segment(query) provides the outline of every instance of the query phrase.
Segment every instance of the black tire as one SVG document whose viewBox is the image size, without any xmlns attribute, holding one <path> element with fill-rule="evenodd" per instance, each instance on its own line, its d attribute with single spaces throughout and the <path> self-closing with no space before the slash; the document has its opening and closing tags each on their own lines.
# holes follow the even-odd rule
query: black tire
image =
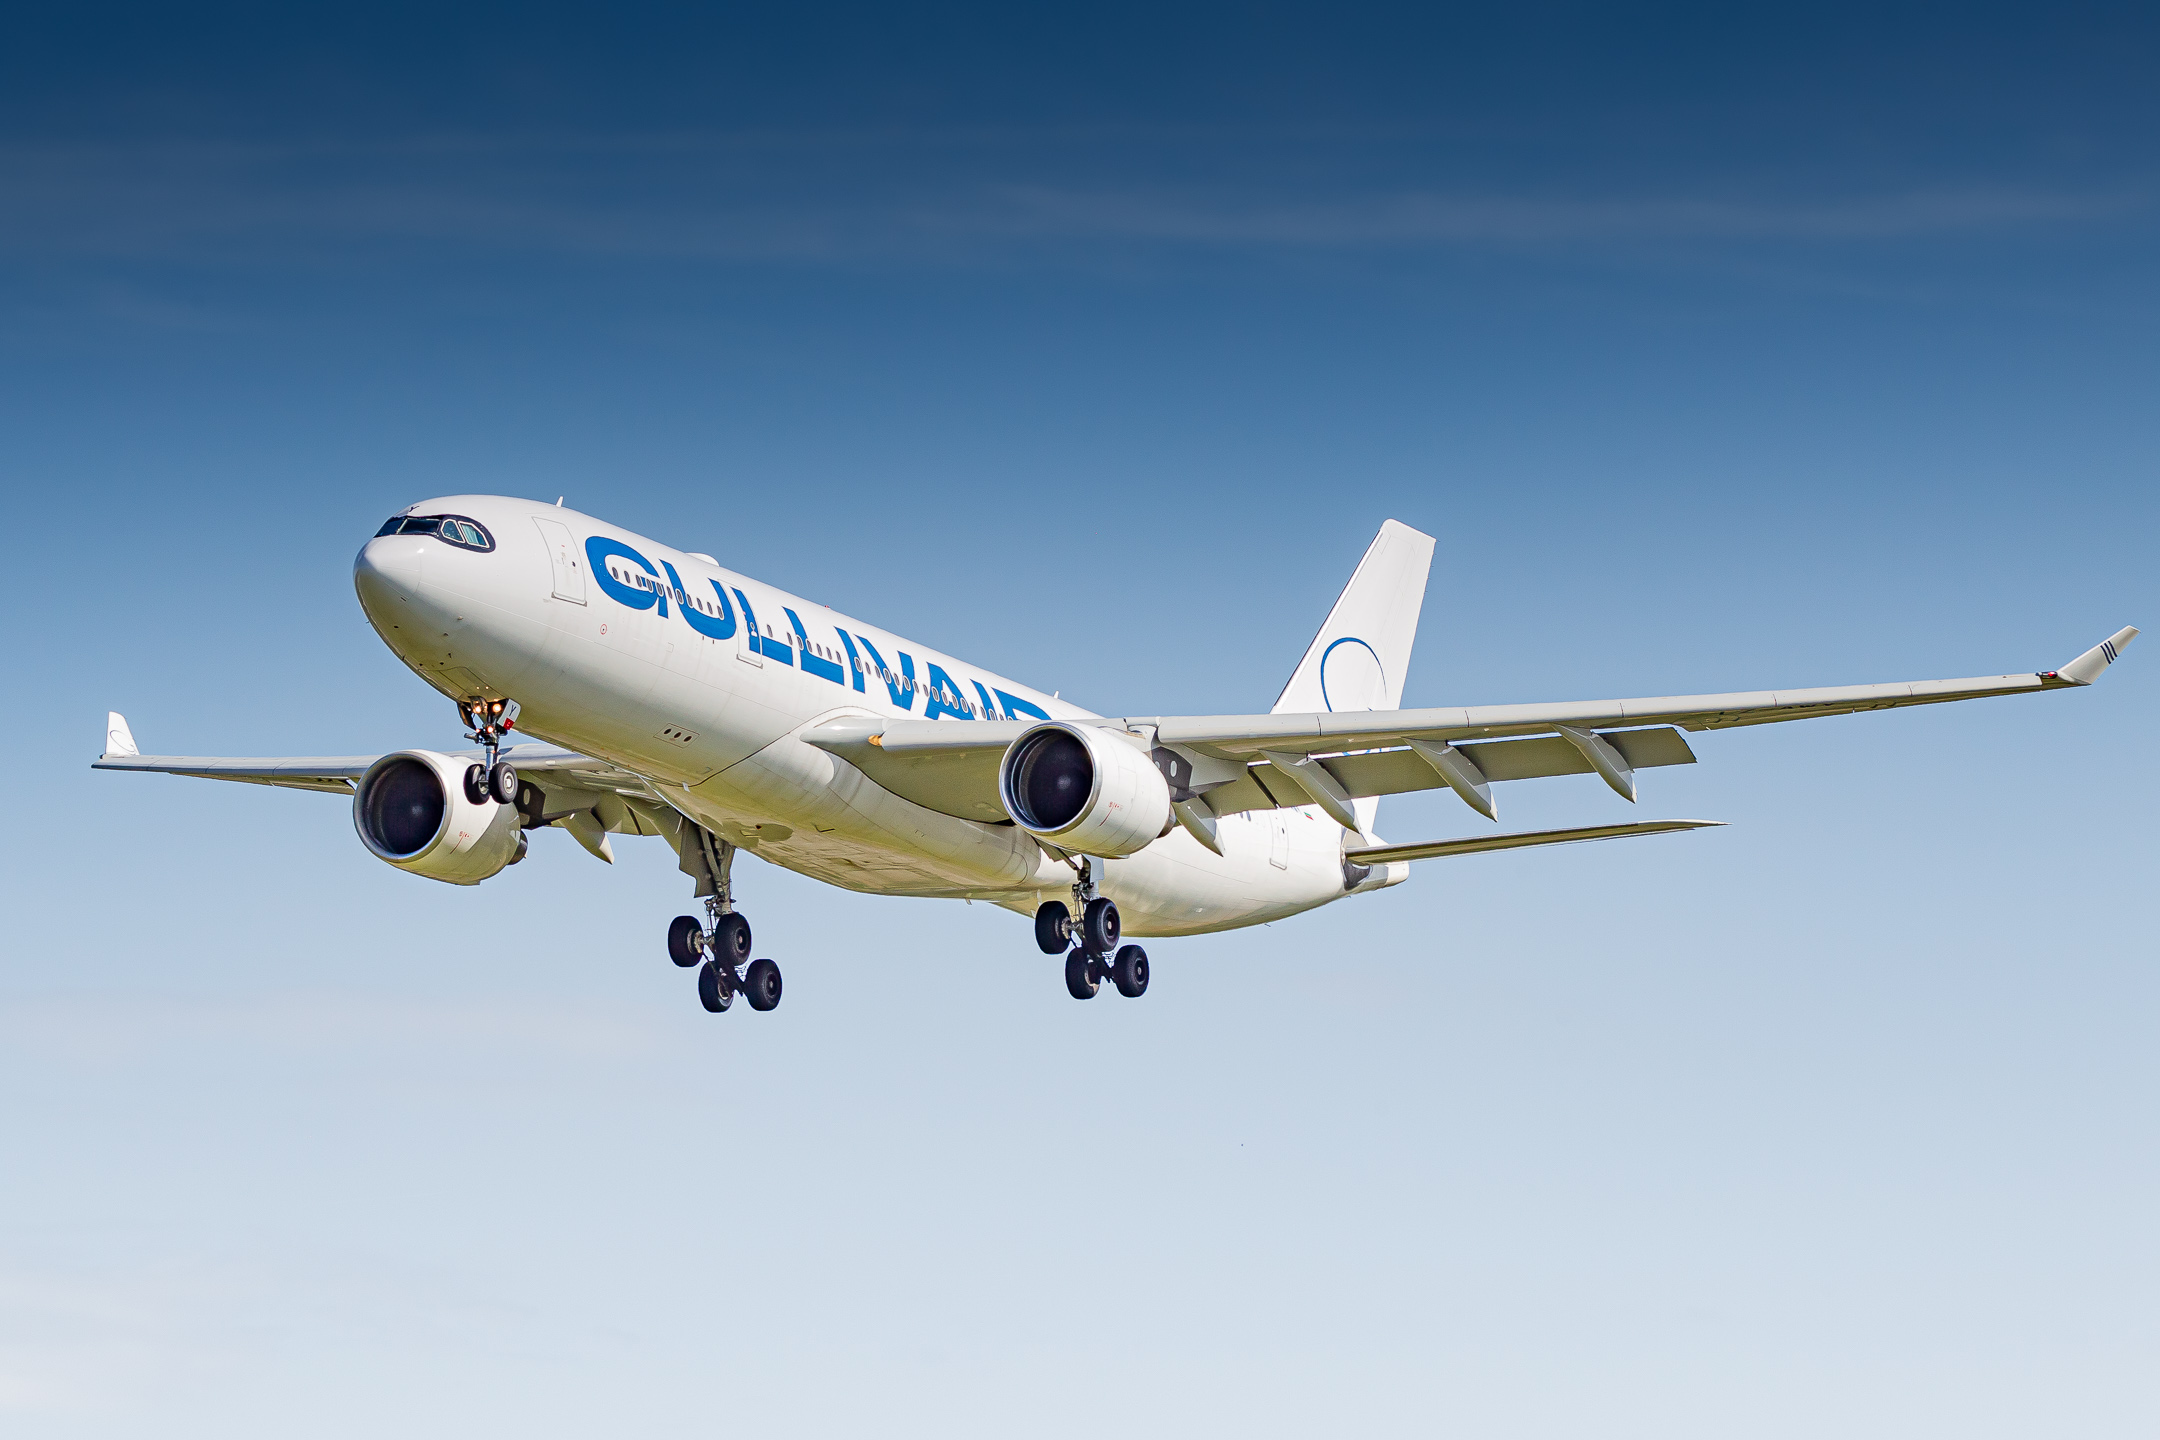
<svg viewBox="0 0 2160 1440">
<path fill-rule="evenodd" d="M 499 761 L 488 775 L 489 792 L 497 802 L 504 805 L 515 805 L 518 793 L 518 777 L 514 768 L 508 761 Z"/>
<path fill-rule="evenodd" d="M 469 802 L 476 805 L 485 804 L 491 798 L 488 789 L 487 773 L 485 767 L 477 763 L 467 766 L 464 777 L 464 791 Z"/>
<path fill-rule="evenodd" d="M 731 912 L 719 917 L 712 940 L 714 953 L 725 965 L 738 966 L 749 960 L 752 947 L 752 934 L 750 925 L 740 913 Z"/>
<path fill-rule="evenodd" d="M 668 950 L 670 957 L 677 966 L 686 968 L 698 964 L 702 956 L 702 931 L 698 921 L 690 916 L 680 916 L 671 922 L 668 934 Z"/>
<path fill-rule="evenodd" d="M 1051 955 L 1061 954 L 1070 943 L 1072 926 L 1069 908 L 1061 901 L 1049 901 L 1040 906 L 1035 917 L 1035 937 L 1042 952 Z"/>
<path fill-rule="evenodd" d="M 769 959 L 761 958 L 750 963 L 743 980 L 743 990 L 750 1006 L 760 1012 L 770 1011 L 779 1004 L 782 994 L 782 977 L 779 967 Z"/>
<path fill-rule="evenodd" d="M 1145 950 L 1137 945 L 1125 945 L 1117 951 L 1111 970 L 1112 978 L 1120 994 L 1128 998 L 1138 998 L 1146 992 L 1149 980 L 1149 962 Z"/>
<path fill-rule="evenodd" d="M 727 1010 L 732 1003 L 735 986 L 714 961 L 707 961 L 700 969 L 697 983 L 700 1002 L 708 1012 L 721 1013 Z"/>
<path fill-rule="evenodd" d="M 1086 904 L 1082 924 L 1082 948 L 1097 956 L 1108 956 L 1117 948 L 1121 932 L 1121 925 L 1117 908 L 1107 897 L 1100 897 Z"/>
<path fill-rule="evenodd" d="M 1069 993 L 1075 998 L 1083 1000 L 1093 998 L 1099 989 L 1099 977 L 1092 958 L 1086 952 L 1076 949 L 1068 954 L 1065 965 L 1065 978 Z"/>
</svg>

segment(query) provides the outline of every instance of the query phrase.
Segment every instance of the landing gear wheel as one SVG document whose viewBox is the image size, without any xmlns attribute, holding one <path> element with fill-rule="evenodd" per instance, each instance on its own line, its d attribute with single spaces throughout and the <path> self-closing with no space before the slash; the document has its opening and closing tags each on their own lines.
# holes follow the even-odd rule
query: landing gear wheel
<svg viewBox="0 0 2160 1440">
<path fill-rule="evenodd" d="M 514 768 L 508 761 L 499 761 L 488 774 L 488 787 L 491 795 L 499 804 L 514 805 L 518 794 L 518 778 Z"/>
<path fill-rule="evenodd" d="M 749 965 L 743 981 L 743 990 L 750 1006 L 760 1012 L 770 1011 L 780 1003 L 782 992 L 782 977 L 778 966 L 769 959 L 757 959 Z"/>
<path fill-rule="evenodd" d="M 465 795 L 469 802 L 476 805 L 485 804 L 490 799 L 486 767 L 476 763 L 466 767 L 463 784 Z"/>
<path fill-rule="evenodd" d="M 690 916 L 679 916 L 669 924 L 668 949 L 670 957 L 677 966 L 687 968 L 698 963 L 705 947 L 702 929 L 696 919 Z"/>
<path fill-rule="evenodd" d="M 740 913 L 731 912 L 719 917 L 715 924 L 711 942 L 713 951 L 723 964 L 734 966 L 741 965 L 749 959 L 752 946 L 752 934 L 750 925 Z"/>
<path fill-rule="evenodd" d="M 1111 969 L 1111 976 L 1120 994 L 1128 998 L 1137 998 L 1145 993 L 1149 980 L 1149 962 L 1145 950 L 1137 945 L 1125 945 L 1117 951 Z"/>
<path fill-rule="evenodd" d="M 1120 920 L 1115 903 L 1105 897 L 1099 897 L 1088 902 L 1083 913 L 1082 927 L 1082 946 L 1094 956 L 1109 956 L 1117 947 L 1121 932 Z"/>
<path fill-rule="evenodd" d="M 1035 917 L 1035 937 L 1042 953 L 1054 955 L 1064 952 L 1071 940 L 1072 923 L 1069 908 L 1062 901 L 1049 901 L 1040 906 Z"/>
<path fill-rule="evenodd" d="M 716 962 L 708 960 L 700 969 L 697 980 L 699 999 L 707 1012 L 718 1013 L 726 1011 L 732 1003 L 735 985 Z"/>
<path fill-rule="evenodd" d="M 1093 998 L 1098 991 L 1100 977 L 1092 957 L 1083 951 L 1076 949 L 1068 954 L 1065 965 L 1065 978 L 1069 993 L 1075 998 L 1083 1000 Z"/>
</svg>

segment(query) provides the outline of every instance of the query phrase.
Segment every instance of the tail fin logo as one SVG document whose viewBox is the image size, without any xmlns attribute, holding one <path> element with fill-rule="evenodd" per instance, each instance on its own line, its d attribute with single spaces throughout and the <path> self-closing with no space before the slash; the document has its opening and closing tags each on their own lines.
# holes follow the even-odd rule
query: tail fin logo
<svg viewBox="0 0 2160 1440">
<path fill-rule="evenodd" d="M 1384 666 L 1373 648 L 1362 639 L 1346 637 L 1333 641 L 1324 652 L 1320 669 L 1320 678 L 1323 703 L 1329 712 L 1355 712 L 1387 708 L 1388 691 Z"/>
</svg>

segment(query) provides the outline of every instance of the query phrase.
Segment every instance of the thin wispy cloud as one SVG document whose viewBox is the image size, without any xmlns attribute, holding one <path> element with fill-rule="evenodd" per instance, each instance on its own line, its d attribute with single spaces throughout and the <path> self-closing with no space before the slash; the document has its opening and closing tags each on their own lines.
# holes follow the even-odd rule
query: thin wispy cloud
<svg viewBox="0 0 2160 1440">
<path fill-rule="evenodd" d="M 1300 201 L 1201 198 L 1169 192 L 1091 192 L 1024 187 L 1008 193 L 1013 209 L 1053 233 L 1196 243 L 1304 247 L 1414 246 L 1455 243 L 1544 245 L 1621 240 L 1684 240 L 1857 241 L 1990 232 L 2026 227 L 2094 224 L 2130 215 L 2142 207 L 2128 196 L 2063 194 L 2007 189 L 1928 189 L 1880 195 L 1799 200 L 1660 197 L 1583 199 L 1412 192 Z"/>
<path fill-rule="evenodd" d="M 724 262 L 927 262 L 1008 252 L 1040 259 L 1109 247 L 1218 248 L 1270 251 L 1495 249 L 1789 244 L 1848 245 L 2100 228 L 2143 221 L 2151 207 L 2141 191 L 1931 183 L 1845 194 L 1803 193 L 1801 187 L 1644 184 L 1577 194 L 1549 183 L 1537 194 L 1400 179 L 1337 184 L 1309 152 L 1283 176 L 1239 180 L 1151 178 L 1142 162 L 1074 154 L 1061 136 L 1032 161 L 1017 142 L 853 136 L 757 136 L 505 143 L 435 139 L 374 146 L 203 144 L 0 148 L 0 250 L 17 256 L 293 260 L 397 248 Z M 1216 174 L 1266 170 L 1225 156 Z M 1188 154 L 1177 169 L 1207 174 Z M 1359 148 L 1338 138 L 1346 163 Z"/>
</svg>

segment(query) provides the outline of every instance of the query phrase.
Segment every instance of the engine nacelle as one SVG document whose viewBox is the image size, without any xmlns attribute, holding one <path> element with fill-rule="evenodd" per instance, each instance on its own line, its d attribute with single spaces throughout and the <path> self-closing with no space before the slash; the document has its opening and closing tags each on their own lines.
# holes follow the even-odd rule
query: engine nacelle
<svg viewBox="0 0 2160 1440">
<path fill-rule="evenodd" d="M 355 790 L 354 821 L 361 840 L 374 855 L 392 865 L 415 874 L 455 884 L 474 885 L 523 858 L 526 846 L 517 809 L 490 801 L 475 803 L 467 797 L 462 777 L 471 761 L 433 752 L 411 750 L 384 755 L 365 772 Z"/>
<path fill-rule="evenodd" d="M 1068 852 L 1109 858 L 1132 855 L 1165 833 L 1173 820 L 1168 783 L 1147 752 L 1098 727 L 1051 720 L 1025 731 L 1008 749 L 1000 766 L 1000 796 L 1008 813 L 1020 828 Z"/>
</svg>

